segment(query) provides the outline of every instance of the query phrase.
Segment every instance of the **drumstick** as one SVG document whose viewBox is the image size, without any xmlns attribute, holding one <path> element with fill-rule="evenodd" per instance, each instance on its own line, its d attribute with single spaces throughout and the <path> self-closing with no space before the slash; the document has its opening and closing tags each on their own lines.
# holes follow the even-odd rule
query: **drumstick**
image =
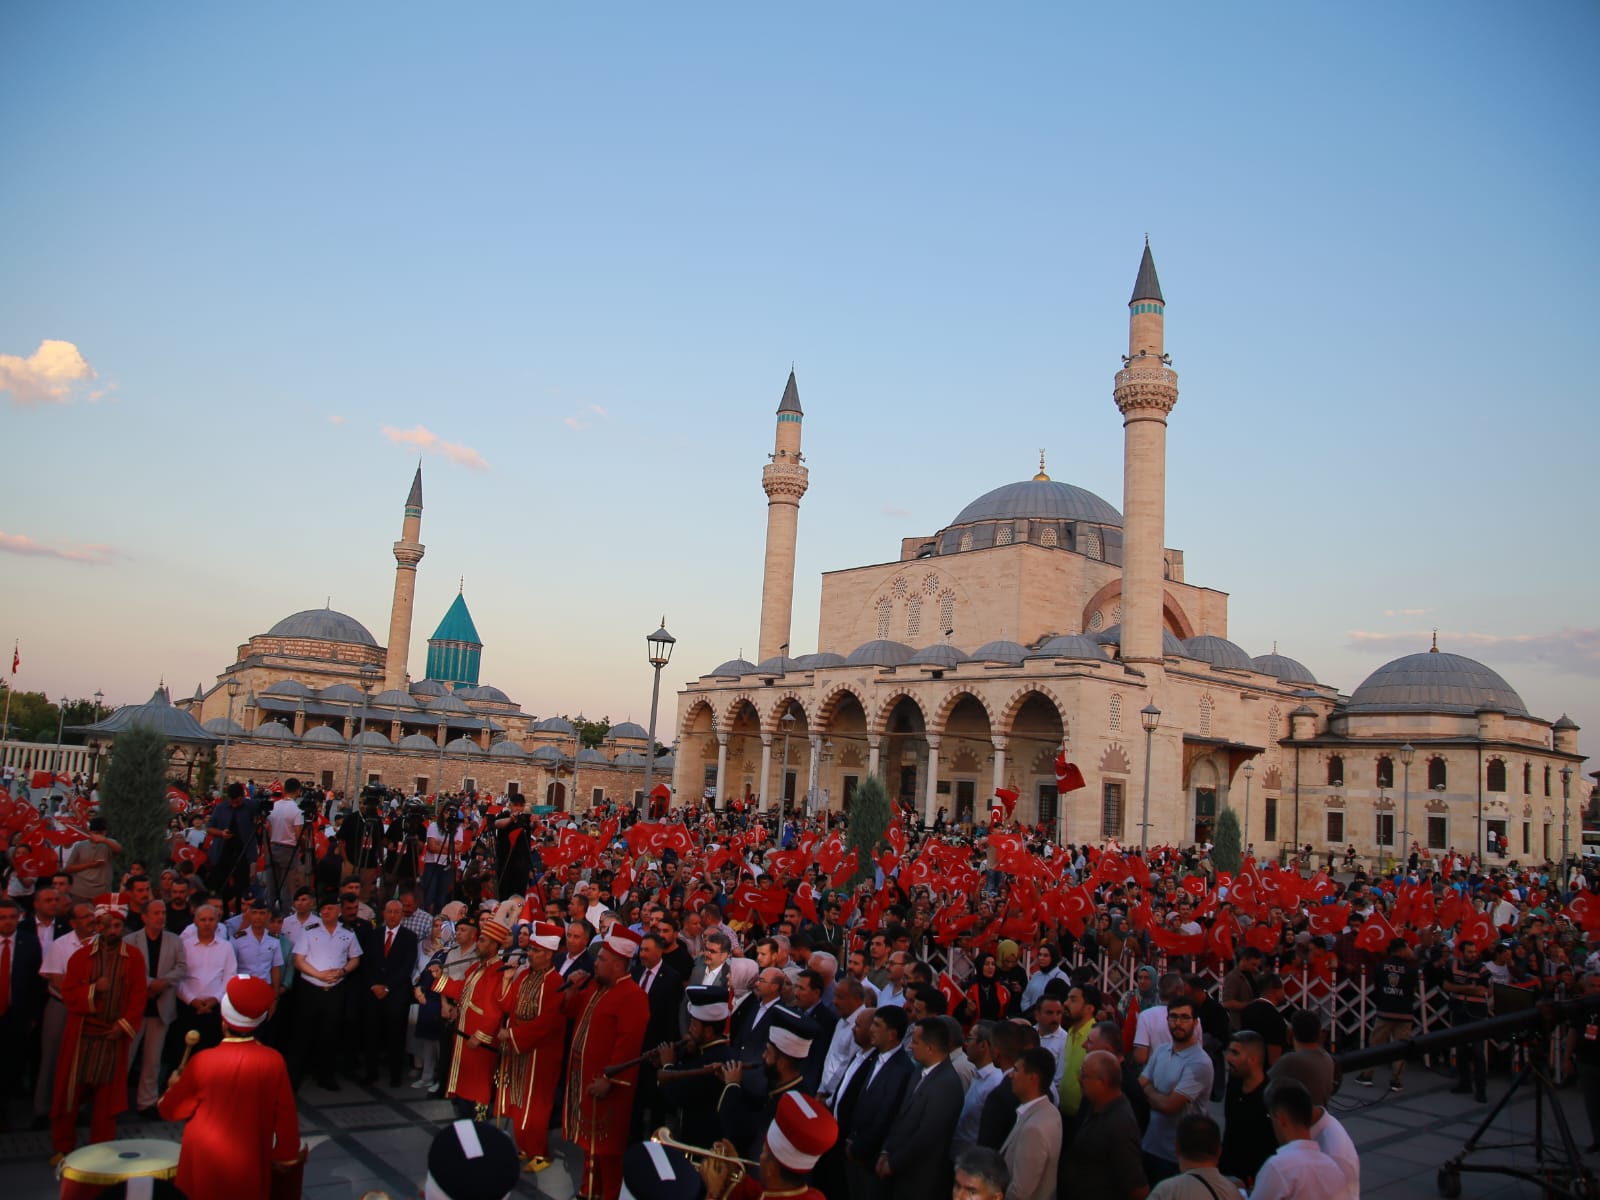
<svg viewBox="0 0 1600 1200">
<path fill-rule="evenodd" d="M 200 1034 L 198 1030 L 191 1029 L 184 1035 L 185 1048 L 177 1068 L 169 1075 L 168 1085 L 169 1089 L 180 1077 L 193 1051 L 200 1041 Z"/>
</svg>

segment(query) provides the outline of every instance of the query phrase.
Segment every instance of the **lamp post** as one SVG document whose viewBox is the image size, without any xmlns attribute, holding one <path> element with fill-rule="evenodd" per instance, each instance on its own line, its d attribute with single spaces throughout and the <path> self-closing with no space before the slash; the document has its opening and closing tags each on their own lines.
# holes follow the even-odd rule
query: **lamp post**
<svg viewBox="0 0 1600 1200">
<path fill-rule="evenodd" d="M 1246 847 L 1250 846 L 1249 823 L 1252 779 L 1256 768 L 1252 760 L 1247 760 L 1242 769 L 1246 783 L 1246 797 L 1243 842 Z"/>
<path fill-rule="evenodd" d="M 58 732 L 51 764 L 52 774 L 58 774 L 60 770 L 64 728 L 64 720 L 68 699 L 64 694 L 58 706 Z M 55 784 L 52 780 L 52 789 Z"/>
<path fill-rule="evenodd" d="M 1415 756 L 1415 747 L 1408 741 L 1399 748 L 1398 753 L 1403 769 L 1403 787 L 1402 834 L 1401 841 L 1402 851 L 1409 863 L 1411 836 L 1409 828 L 1409 771 Z"/>
<path fill-rule="evenodd" d="M 222 752 L 221 775 L 219 785 L 225 792 L 227 785 L 228 758 L 231 735 L 233 704 L 241 689 L 241 685 L 237 679 L 230 679 L 226 685 L 226 690 L 228 697 L 228 702 L 226 722 L 224 730 L 224 743 Z"/>
<path fill-rule="evenodd" d="M 359 686 L 362 692 L 362 701 L 361 716 L 356 735 L 357 743 L 357 754 L 355 787 L 358 794 L 365 788 L 364 767 L 364 735 L 369 703 L 370 693 L 379 675 L 379 669 L 373 664 L 364 662 L 359 669 Z M 352 798 L 347 797 L 347 801 L 353 803 Z"/>
<path fill-rule="evenodd" d="M 789 800 L 787 792 L 788 758 L 790 737 L 795 721 L 792 709 L 786 706 L 785 714 L 781 719 L 784 735 L 782 763 L 780 769 L 780 816 L 787 816 Z"/>
<path fill-rule="evenodd" d="M 649 811 L 652 801 L 651 792 L 656 754 L 655 736 L 661 674 L 670 661 L 676 639 L 665 630 L 663 614 L 659 629 L 647 636 L 647 660 L 654 673 L 644 776 L 644 798 L 645 812 Z"/>
<path fill-rule="evenodd" d="M 91 743 L 91 755 L 88 786 L 88 790 L 91 795 L 94 793 L 101 742 L 97 739 Z M 92 725 L 98 724 L 98 712 L 103 703 L 104 695 L 102 691 L 98 689 L 93 695 L 94 704 Z"/>
<path fill-rule="evenodd" d="M 1436 794 L 1442 804 L 1445 790 L 1445 784 L 1441 784 L 1435 785 L 1432 789 Z M 1482 863 L 1481 828 L 1479 834 L 1479 844 L 1477 850 L 1477 854 L 1480 864 Z"/>
<path fill-rule="evenodd" d="M 575 723 L 575 742 L 571 778 L 571 806 L 568 811 L 577 815 L 579 758 L 583 750 L 583 732 L 586 722 L 581 711 Z"/>
<path fill-rule="evenodd" d="M 1570 789 L 1570 781 L 1573 772 L 1571 766 L 1567 765 L 1562 768 L 1560 772 L 1562 778 L 1563 792 L 1562 862 L 1562 881 L 1561 885 L 1564 892 L 1566 886 L 1565 873 L 1567 869 L 1569 853 L 1569 831 L 1570 813 L 1569 809 Z"/>
<path fill-rule="evenodd" d="M 1140 720 L 1146 736 L 1146 753 L 1144 775 L 1143 814 L 1141 824 L 1141 853 L 1148 853 L 1150 785 L 1153 734 L 1160 722 L 1161 710 L 1151 702 L 1140 710 Z"/>
</svg>

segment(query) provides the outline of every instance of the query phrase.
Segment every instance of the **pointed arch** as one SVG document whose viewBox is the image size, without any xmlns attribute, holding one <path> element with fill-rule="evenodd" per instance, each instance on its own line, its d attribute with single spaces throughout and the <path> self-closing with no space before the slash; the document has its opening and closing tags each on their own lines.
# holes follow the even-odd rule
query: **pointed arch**
<svg viewBox="0 0 1600 1200">
<path fill-rule="evenodd" d="M 998 719 L 993 721 L 994 733 L 1008 736 L 1012 734 L 1015 720 L 1022 707 L 1030 696 L 1036 695 L 1048 701 L 1055 709 L 1064 733 L 1070 731 L 1070 725 L 1062 702 L 1052 689 L 1045 684 L 1035 682 L 1020 687 L 1011 696 L 1002 708 Z"/>
<path fill-rule="evenodd" d="M 685 711 L 679 727 L 679 736 L 687 736 L 695 731 L 695 726 L 699 717 L 703 713 L 707 716 L 713 729 L 718 725 L 717 713 L 707 698 L 703 697 L 696 697 Z"/>
<path fill-rule="evenodd" d="M 1131 764 L 1127 753 L 1119 743 L 1111 743 L 1103 753 L 1100 760 L 1100 770 L 1103 774 L 1131 774 Z"/>
<path fill-rule="evenodd" d="M 984 709 L 992 732 L 996 724 L 994 712 L 988 700 L 979 692 L 964 686 L 956 686 L 951 689 L 936 706 L 927 727 L 936 735 L 942 734 L 951 715 L 964 698 L 970 698 Z"/>
<path fill-rule="evenodd" d="M 871 713 L 868 725 L 869 732 L 881 736 L 887 731 L 888 719 L 898 702 L 903 699 L 909 701 L 917 710 L 922 719 L 925 731 L 929 726 L 928 713 L 921 700 L 909 690 L 901 688 L 888 692 L 882 697 L 876 710 Z"/>
<path fill-rule="evenodd" d="M 808 729 L 813 728 L 811 713 L 801 693 L 795 689 L 785 689 L 776 696 L 762 718 L 762 730 L 777 736 L 782 730 L 780 723 L 783 713 L 788 711 L 790 705 L 799 710 L 800 718 Z"/>
<path fill-rule="evenodd" d="M 730 698 L 717 723 L 718 728 L 734 732 L 738 717 L 747 706 L 752 718 L 752 723 L 759 729 L 761 721 L 760 712 L 752 695 L 747 692 L 741 692 Z"/>
<path fill-rule="evenodd" d="M 865 713 L 870 713 L 870 706 L 861 688 L 854 683 L 842 681 L 833 684 L 816 705 L 815 724 L 817 729 L 822 730 L 831 726 L 836 715 L 839 704 L 846 695 L 853 696 Z"/>
<path fill-rule="evenodd" d="M 1187 639 L 1195 636 L 1195 626 L 1181 605 L 1170 591 L 1163 589 L 1163 628 L 1181 639 Z M 1080 629 L 1087 629 L 1094 614 L 1104 608 L 1112 600 L 1120 601 L 1122 593 L 1122 581 L 1120 576 L 1106 583 L 1086 601 L 1080 615 Z M 1120 620 L 1120 603 L 1112 610 L 1114 620 Z"/>
</svg>

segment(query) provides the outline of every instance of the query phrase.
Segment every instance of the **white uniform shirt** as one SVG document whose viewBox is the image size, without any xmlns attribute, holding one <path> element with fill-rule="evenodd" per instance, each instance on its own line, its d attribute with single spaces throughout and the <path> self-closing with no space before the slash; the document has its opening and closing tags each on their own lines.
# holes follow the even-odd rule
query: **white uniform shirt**
<svg viewBox="0 0 1600 1200">
<path fill-rule="evenodd" d="M 361 957 L 360 945 L 353 931 L 339 925 L 330 933 L 321 921 L 307 930 L 296 949 L 296 955 L 304 959 L 308 966 L 321 971 L 340 970 L 348 963 Z M 335 985 L 304 975 L 305 982 L 312 986 L 324 989 Z"/>
<path fill-rule="evenodd" d="M 84 944 L 75 931 L 70 930 L 55 939 L 43 957 L 40 972 L 42 976 L 61 976 L 65 974 L 70 957 Z M 59 1000 L 62 996 L 58 985 L 50 984 L 50 995 Z"/>
</svg>

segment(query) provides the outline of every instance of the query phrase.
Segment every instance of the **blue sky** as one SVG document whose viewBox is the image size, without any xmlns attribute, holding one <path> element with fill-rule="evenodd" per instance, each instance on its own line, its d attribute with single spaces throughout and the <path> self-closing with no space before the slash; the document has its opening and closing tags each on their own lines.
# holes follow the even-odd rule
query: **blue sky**
<svg viewBox="0 0 1600 1200">
<path fill-rule="evenodd" d="M 813 649 L 820 572 L 895 557 L 900 537 L 937 530 L 976 494 L 1031 474 L 1043 445 L 1051 473 L 1121 503 L 1121 426 L 1110 397 L 1142 235 L 1150 234 L 1168 303 L 1168 343 L 1183 389 L 1169 432 L 1168 543 L 1185 551 L 1188 580 L 1231 592 L 1231 636 L 1254 654 L 1279 646 L 1346 691 L 1386 659 L 1440 642 L 1502 671 L 1536 712 L 1600 730 L 1600 632 L 1596 632 L 1589 280 L 1595 276 L 1599 11 L 1590 5 L 873 5 L 774 12 L 745 6 L 240 6 L 17 3 L 0 12 L 8 68 L 0 77 L 0 445 L 1 634 L 23 641 L 22 686 L 139 701 L 161 676 L 186 691 L 285 613 L 331 601 L 384 636 L 400 507 L 422 441 L 427 497 L 413 662 L 462 577 L 486 647 L 483 674 L 533 711 L 648 716 L 643 638 L 663 613 L 681 642 L 668 685 L 755 646 L 765 505 L 758 482 L 789 364 L 798 371 L 812 484 L 801 513 L 794 646 Z"/>
</svg>

